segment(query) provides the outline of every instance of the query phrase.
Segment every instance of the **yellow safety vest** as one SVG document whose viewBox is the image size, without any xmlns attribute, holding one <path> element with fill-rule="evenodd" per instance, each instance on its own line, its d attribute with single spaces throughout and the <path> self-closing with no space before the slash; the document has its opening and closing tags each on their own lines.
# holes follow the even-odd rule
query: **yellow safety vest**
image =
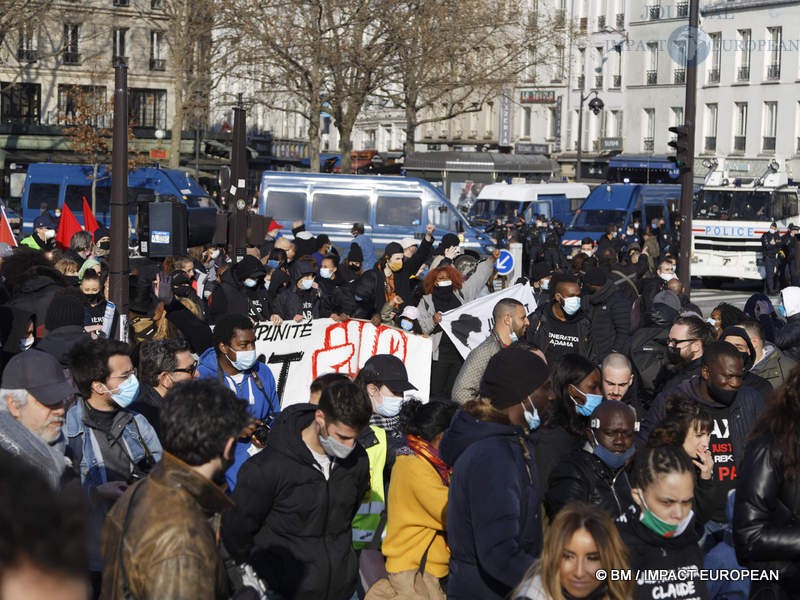
<svg viewBox="0 0 800 600">
<path fill-rule="evenodd" d="M 34 238 L 32 235 L 28 235 L 20 241 L 20 245 L 25 246 L 31 248 L 35 250 L 41 250 L 43 249 Z"/>
<path fill-rule="evenodd" d="M 352 533 L 353 545 L 355 549 L 363 549 L 370 545 L 380 522 L 381 515 L 385 509 L 384 471 L 388 447 L 386 431 L 379 426 L 370 425 L 377 439 L 378 443 L 366 449 L 369 458 L 370 476 L 370 488 L 365 495 L 352 522 Z"/>
</svg>

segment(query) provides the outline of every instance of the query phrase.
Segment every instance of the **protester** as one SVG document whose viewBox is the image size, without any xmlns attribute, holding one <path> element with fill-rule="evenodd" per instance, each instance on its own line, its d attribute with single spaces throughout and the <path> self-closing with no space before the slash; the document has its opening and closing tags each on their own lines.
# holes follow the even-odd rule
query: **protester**
<svg viewBox="0 0 800 600">
<path fill-rule="evenodd" d="M 638 410 L 638 401 L 635 396 L 635 391 L 633 387 L 634 377 L 631 361 L 622 353 L 609 353 L 603 360 L 600 367 L 602 379 L 603 395 L 606 400 L 612 400 L 624 402 Z"/>
<path fill-rule="evenodd" d="M 45 251 L 52 250 L 55 246 L 56 225 L 49 215 L 40 215 L 34 219 L 33 226 L 33 232 L 28 236 L 24 238 L 20 241 L 20 245 L 39 251 Z"/>
<path fill-rule="evenodd" d="M 68 368 L 68 352 L 77 344 L 90 338 L 84 327 L 85 307 L 75 295 L 65 293 L 55 296 L 47 311 L 45 322 L 46 333 L 37 343 L 36 348 L 50 354 L 56 358 L 64 368 Z"/>
<path fill-rule="evenodd" d="M 317 271 L 316 263 L 310 257 L 300 257 L 293 265 L 291 269 L 291 282 L 287 289 L 284 293 L 279 294 L 274 304 L 273 312 L 285 320 L 292 320 L 296 322 L 320 317 L 322 300 L 320 296 L 319 285 L 314 282 Z"/>
<path fill-rule="evenodd" d="M 688 584 L 682 573 L 703 569 L 703 557 L 698 545 L 698 538 L 693 527 L 694 467 L 683 449 L 670 446 L 640 449 L 634 460 L 630 477 L 633 490 L 634 508 L 618 519 L 617 524 L 623 541 L 628 548 L 631 571 L 637 574 L 633 600 L 651 600 L 667 589 L 683 589 L 675 598 L 706 598 L 705 583 L 699 578 L 693 578 Z"/>
<path fill-rule="evenodd" d="M 548 378 L 548 366 L 539 356 L 520 348 L 504 348 L 491 358 L 481 381 L 480 399 L 468 402 L 456 414 L 440 445 L 440 453 L 446 463 L 454 466 L 447 507 L 447 533 L 451 554 L 447 587 L 448 598 L 503 599 L 517 585 L 540 552 L 542 545 L 540 508 L 542 489 L 533 456 L 533 445 L 525 434 L 535 423 L 535 416 L 524 403 Z"/>
<path fill-rule="evenodd" d="M 742 357 L 745 371 L 742 380 L 742 385 L 753 388 L 761 395 L 764 400 L 771 398 L 773 387 L 764 379 L 751 371 L 756 358 L 756 353 L 754 345 L 746 329 L 740 325 L 728 327 L 722 331 L 718 340 L 727 342 L 733 345 L 740 353 Z"/>
<path fill-rule="evenodd" d="M 263 446 L 263 442 L 255 434 L 257 429 L 268 424 L 280 411 L 280 402 L 277 395 L 274 377 L 268 367 L 257 359 L 255 347 L 255 337 L 252 321 L 244 314 L 228 314 L 219 319 L 214 330 L 214 347 L 208 349 L 201 355 L 198 367 L 199 377 L 205 379 L 215 379 L 223 383 L 240 398 L 247 401 L 251 420 L 250 424 L 240 432 L 235 449 L 233 462 L 227 470 L 225 475 L 229 489 L 233 490 L 236 485 L 237 474 L 243 463 Z"/>
<path fill-rule="evenodd" d="M 553 290 L 552 301 L 539 307 L 531 318 L 532 325 L 528 328 L 526 340 L 543 351 L 549 363 L 554 363 L 566 354 L 577 353 L 589 356 L 590 349 L 591 324 L 581 309 L 580 287 L 577 278 L 564 276 L 552 282 Z"/>
<path fill-rule="evenodd" d="M 777 347 L 781 349 L 786 356 L 796 361 L 800 361 L 800 287 L 792 286 L 783 289 L 780 294 L 781 300 L 780 307 L 782 307 L 783 315 L 787 320 L 784 326 L 774 331 L 774 341 Z"/>
<path fill-rule="evenodd" d="M 627 301 L 625 295 L 619 293 L 619 288 L 614 282 L 609 280 L 605 272 L 597 267 L 586 270 L 583 280 L 584 296 L 581 303 L 583 312 L 590 321 L 589 339 L 591 351 L 591 356 L 597 363 L 611 352 L 627 353 L 630 349 L 631 303 Z"/>
<path fill-rule="evenodd" d="M 452 399 L 462 405 L 471 400 L 478 399 L 480 382 L 489 360 L 502 349 L 519 340 L 524 338 L 529 327 L 529 321 L 523 304 L 514 298 L 505 298 L 498 301 L 495 305 L 492 312 L 493 328 L 486 340 L 472 350 L 464 362 L 452 386 Z"/>
<path fill-rule="evenodd" d="M 358 566 L 352 545 L 351 522 L 369 485 L 369 463 L 366 452 L 356 440 L 368 423 L 371 412 L 369 400 L 359 386 L 348 382 L 331 384 L 322 394 L 318 406 L 303 404 L 290 406 L 282 412 L 271 430 L 265 449 L 244 464 L 239 474 L 239 482 L 231 497 L 234 507 L 222 515 L 222 540 L 236 562 L 251 564 L 270 589 L 284 598 L 332 600 L 349 600 L 355 591 Z"/>
<path fill-rule="evenodd" d="M 361 260 L 359 261 L 364 272 L 366 272 L 373 268 L 376 261 L 376 252 L 371 238 L 365 234 L 365 228 L 363 223 L 354 223 L 351 230 L 353 238 L 352 244 L 355 244 L 359 249 L 361 253 Z M 355 256 L 351 248 L 350 256 L 350 260 L 354 262 Z"/>
<path fill-rule="evenodd" d="M 87 231 L 77 231 L 72 236 L 69 243 L 69 248 L 65 253 L 65 257 L 75 262 L 79 268 L 83 265 L 84 261 L 91 256 L 93 249 L 93 234 Z"/>
<path fill-rule="evenodd" d="M 612 520 L 598 507 L 577 502 L 567 505 L 550 524 L 545 533 L 541 558 L 532 565 L 519 585 L 510 597 L 514 600 L 547 600 L 559 598 L 603 600 L 630 600 L 633 584 L 632 579 L 615 578 L 605 581 L 598 578 L 596 574 L 601 570 L 606 573 L 620 573 L 629 570 L 628 552 Z"/>
<path fill-rule="evenodd" d="M 711 312 L 707 321 L 711 324 L 715 331 L 715 339 L 719 338 L 723 330 L 729 327 L 735 326 L 746 320 L 746 316 L 742 310 L 728 303 L 723 302 L 717 305 Z"/>
<path fill-rule="evenodd" d="M 777 347 L 765 339 L 764 332 L 762 325 L 755 321 L 745 321 L 739 326 L 747 332 L 755 352 L 755 357 L 750 371 L 764 379 L 776 390 L 784 384 L 797 363 L 786 355 Z"/>
<path fill-rule="evenodd" d="M 272 313 L 264 284 L 265 271 L 264 267 L 258 259 L 252 256 L 246 256 L 222 274 L 219 285 L 208 299 L 209 308 L 208 315 L 209 323 L 214 324 L 226 314 L 246 314 L 258 321 L 268 320 Z"/>
<path fill-rule="evenodd" d="M 668 352 L 667 356 L 669 364 L 663 366 L 656 378 L 655 387 L 665 393 L 679 386 L 682 382 L 699 374 L 705 345 L 713 342 L 716 337 L 709 325 L 696 316 L 685 316 L 677 319 L 671 327 L 666 341 Z"/>
</svg>

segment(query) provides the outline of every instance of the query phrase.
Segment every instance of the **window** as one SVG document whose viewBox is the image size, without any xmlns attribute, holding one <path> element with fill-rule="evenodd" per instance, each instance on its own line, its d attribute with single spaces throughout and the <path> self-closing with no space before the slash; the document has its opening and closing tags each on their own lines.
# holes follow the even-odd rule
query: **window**
<svg viewBox="0 0 800 600">
<path fill-rule="evenodd" d="M 658 56 L 658 43 L 647 43 L 647 49 L 648 55 L 647 62 L 646 81 L 647 85 L 653 85 L 657 84 Z"/>
<path fill-rule="evenodd" d="M 679 126 L 684 124 L 684 109 L 681 105 L 681 107 L 671 107 L 671 126 Z"/>
<path fill-rule="evenodd" d="M 165 67 L 166 45 L 163 32 L 152 30 L 150 33 L 150 38 L 151 42 L 150 47 L 150 71 L 164 71 Z"/>
<path fill-rule="evenodd" d="M 130 90 L 130 97 L 129 110 L 133 119 L 133 127 L 139 127 L 161 129 L 166 129 L 167 94 L 166 90 L 147 89 L 140 89 L 134 88 Z"/>
<path fill-rule="evenodd" d="M 53 209 L 59 205 L 60 184 L 44 184 L 32 183 L 29 187 L 28 203 L 27 208 L 39 211 L 42 204 L 46 203 L 49 207 Z"/>
<path fill-rule="evenodd" d="M 734 128 L 734 151 L 740 152 L 744 152 L 746 147 L 746 136 L 748 113 L 748 103 L 744 102 L 737 102 L 734 106 L 735 119 Z"/>
<path fill-rule="evenodd" d="M 450 209 L 445 205 L 437 202 L 433 202 L 427 205 L 427 224 L 433 224 L 438 230 L 443 231 L 456 232 L 458 227 L 458 223 L 465 224 L 456 211 Z"/>
<path fill-rule="evenodd" d="M 36 27 L 33 23 L 29 22 L 21 26 L 19 33 L 19 41 L 17 57 L 20 62 L 36 62 L 38 59 L 38 35 Z"/>
<path fill-rule="evenodd" d="M 422 215 L 421 206 L 421 198 L 414 196 L 379 196 L 377 200 L 376 207 L 375 223 L 377 227 L 384 226 L 420 226 Z"/>
<path fill-rule="evenodd" d="M 737 30 L 738 59 L 739 63 L 737 74 L 737 81 L 748 81 L 750 77 L 751 49 L 752 33 L 750 29 Z"/>
<path fill-rule="evenodd" d="M 766 57 L 767 69 L 767 80 L 776 81 L 780 79 L 781 65 L 782 27 L 772 27 L 767 29 L 767 36 L 768 40 Z"/>
<path fill-rule="evenodd" d="M 5 123 L 39 124 L 40 120 L 41 88 L 40 84 L 24 83 L 10 83 L 2 82 L 0 86 L 2 90 L 0 101 L 0 122 Z"/>
<path fill-rule="evenodd" d="M 79 43 L 79 24 L 64 24 L 63 31 L 63 37 L 64 39 L 62 57 L 64 65 L 75 65 L 80 64 Z"/>
<path fill-rule="evenodd" d="M 603 66 L 605 62 L 603 48 L 598 46 L 595 50 L 595 56 L 594 60 L 595 64 L 595 78 L 594 87 L 599 89 L 603 89 Z"/>
<path fill-rule="evenodd" d="M 655 121 L 655 108 L 644 108 L 644 125 L 643 150 L 646 152 L 654 152 Z"/>
<path fill-rule="evenodd" d="M 58 89 L 58 124 L 72 124 L 81 105 L 85 106 L 89 113 L 87 116 L 94 127 L 105 127 L 109 111 L 106 105 L 106 88 L 102 86 L 78 86 L 67 84 L 59 84 Z"/>
<path fill-rule="evenodd" d="M 556 58 L 554 82 L 560 82 L 563 80 L 564 66 L 565 54 L 565 50 L 564 46 L 556 46 Z"/>
<path fill-rule="evenodd" d="M 523 120 L 522 127 L 521 136 L 530 138 L 531 134 L 531 126 L 532 116 L 530 107 L 523 107 Z"/>
<path fill-rule="evenodd" d="M 90 206 L 92 202 L 91 184 L 85 185 L 67 185 L 65 191 L 65 197 L 64 201 L 71 210 L 76 213 L 81 212 L 83 207 L 83 197 L 86 198 Z M 108 213 L 110 204 L 111 188 L 106 181 L 106 185 L 96 185 L 95 207 L 94 213 Z"/>
<path fill-rule="evenodd" d="M 547 129 L 548 133 L 547 138 L 549 140 L 555 140 L 557 131 L 558 116 L 556 107 L 549 107 L 548 112 L 548 118 Z"/>
<path fill-rule="evenodd" d="M 722 42 L 721 33 L 718 32 L 709 34 L 711 41 L 711 55 L 709 63 L 708 78 L 708 83 L 719 83 L 720 79 L 720 75 L 722 51 Z"/>
<path fill-rule="evenodd" d="M 614 53 L 611 58 L 612 64 L 612 88 L 621 88 L 622 56 L 622 47 L 620 45 L 614 47 Z"/>
<path fill-rule="evenodd" d="M 705 138 L 704 151 L 715 151 L 716 147 L 718 111 L 718 105 L 714 103 L 715 104 L 706 104 Z"/>
<path fill-rule="evenodd" d="M 687 42 L 684 40 L 678 40 L 674 45 L 677 55 L 674 59 L 673 76 L 673 83 L 681 85 L 685 84 L 686 78 L 687 52 Z"/>
<path fill-rule="evenodd" d="M 355 222 L 369 222 L 369 195 L 356 196 L 352 194 L 342 195 L 330 193 L 314 193 L 312 208 L 312 222 L 325 224 L 344 223 L 351 224 Z"/>
<path fill-rule="evenodd" d="M 579 48 L 578 53 L 577 78 L 576 89 L 582 90 L 585 89 L 585 80 L 586 58 L 585 48 Z"/>
<path fill-rule="evenodd" d="M 307 196 L 305 192 L 295 192 L 276 190 L 268 190 L 266 202 L 266 213 L 274 219 L 278 221 L 290 222 L 302 220 L 306 219 L 306 198 Z"/>
<path fill-rule="evenodd" d="M 115 61 L 118 59 L 126 59 L 127 57 L 126 51 L 127 47 L 126 40 L 127 42 L 128 28 L 118 28 L 113 30 L 113 57 Z"/>
<path fill-rule="evenodd" d="M 775 191 L 773 201 L 773 210 L 771 218 L 777 220 L 792 218 L 798 216 L 798 196 L 797 192 L 787 192 Z"/>
<path fill-rule="evenodd" d="M 764 103 L 763 139 L 762 140 L 762 150 L 766 152 L 774 152 L 776 144 L 777 120 L 777 102 L 770 101 Z"/>
</svg>

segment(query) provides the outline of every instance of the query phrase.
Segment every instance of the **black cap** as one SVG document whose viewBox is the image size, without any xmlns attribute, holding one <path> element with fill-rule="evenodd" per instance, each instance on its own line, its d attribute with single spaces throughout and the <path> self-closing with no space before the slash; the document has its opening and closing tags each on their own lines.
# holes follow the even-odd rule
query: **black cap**
<svg viewBox="0 0 800 600">
<path fill-rule="evenodd" d="M 46 228 L 51 229 L 55 227 L 55 225 L 52 219 L 49 215 L 40 215 L 34 219 L 34 229 L 41 228 Z"/>
<path fill-rule="evenodd" d="M 409 390 L 417 390 L 417 388 L 409 382 L 406 368 L 402 360 L 393 355 L 387 354 L 378 354 L 367 360 L 362 369 L 364 373 L 364 380 L 368 383 L 380 383 L 387 386 L 391 390 L 396 393 L 400 393 Z"/>
<path fill-rule="evenodd" d="M 532 277 L 532 281 L 538 281 L 542 279 L 552 275 L 552 269 L 548 263 L 544 262 L 539 262 L 534 264 L 533 268 Z"/>
<path fill-rule="evenodd" d="M 49 407 L 56 406 L 68 400 L 77 390 L 72 382 L 66 375 L 63 368 L 56 358 L 45 352 L 32 349 L 15 355 L 8 363 L 2 377 L 2 388 L 7 389 L 24 389 L 29 393 L 40 403 Z"/>
<path fill-rule="evenodd" d="M 389 257 L 394 254 L 403 254 L 404 252 L 402 245 L 397 242 L 391 242 L 386 245 L 384 252 L 385 256 Z"/>
<path fill-rule="evenodd" d="M 539 356 L 526 349 L 515 347 L 508 347 L 502 349 L 489 360 L 480 384 L 480 396 L 489 399 L 494 407 L 501 410 L 519 403 L 545 383 L 549 376 L 549 368 L 546 362 Z"/>
<path fill-rule="evenodd" d="M 85 318 L 85 309 L 83 304 L 76 297 L 66 294 L 54 296 L 47 310 L 45 317 L 45 327 L 48 332 L 64 326 L 83 326 Z"/>
</svg>

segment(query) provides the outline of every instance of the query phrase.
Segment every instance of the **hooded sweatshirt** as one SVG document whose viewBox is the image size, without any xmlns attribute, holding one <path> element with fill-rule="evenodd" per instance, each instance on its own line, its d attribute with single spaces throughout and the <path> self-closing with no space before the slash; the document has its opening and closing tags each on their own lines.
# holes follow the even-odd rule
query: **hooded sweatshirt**
<svg viewBox="0 0 800 600">
<path fill-rule="evenodd" d="M 486 600 L 506 598 L 541 552 L 542 542 L 542 528 L 540 512 L 541 490 L 533 455 L 533 445 L 519 427 L 481 421 L 459 409 L 440 443 L 440 456 L 454 468 L 448 500 L 447 519 L 448 543 L 451 549 L 448 598 L 453 600 L 479 598 Z"/>
</svg>

